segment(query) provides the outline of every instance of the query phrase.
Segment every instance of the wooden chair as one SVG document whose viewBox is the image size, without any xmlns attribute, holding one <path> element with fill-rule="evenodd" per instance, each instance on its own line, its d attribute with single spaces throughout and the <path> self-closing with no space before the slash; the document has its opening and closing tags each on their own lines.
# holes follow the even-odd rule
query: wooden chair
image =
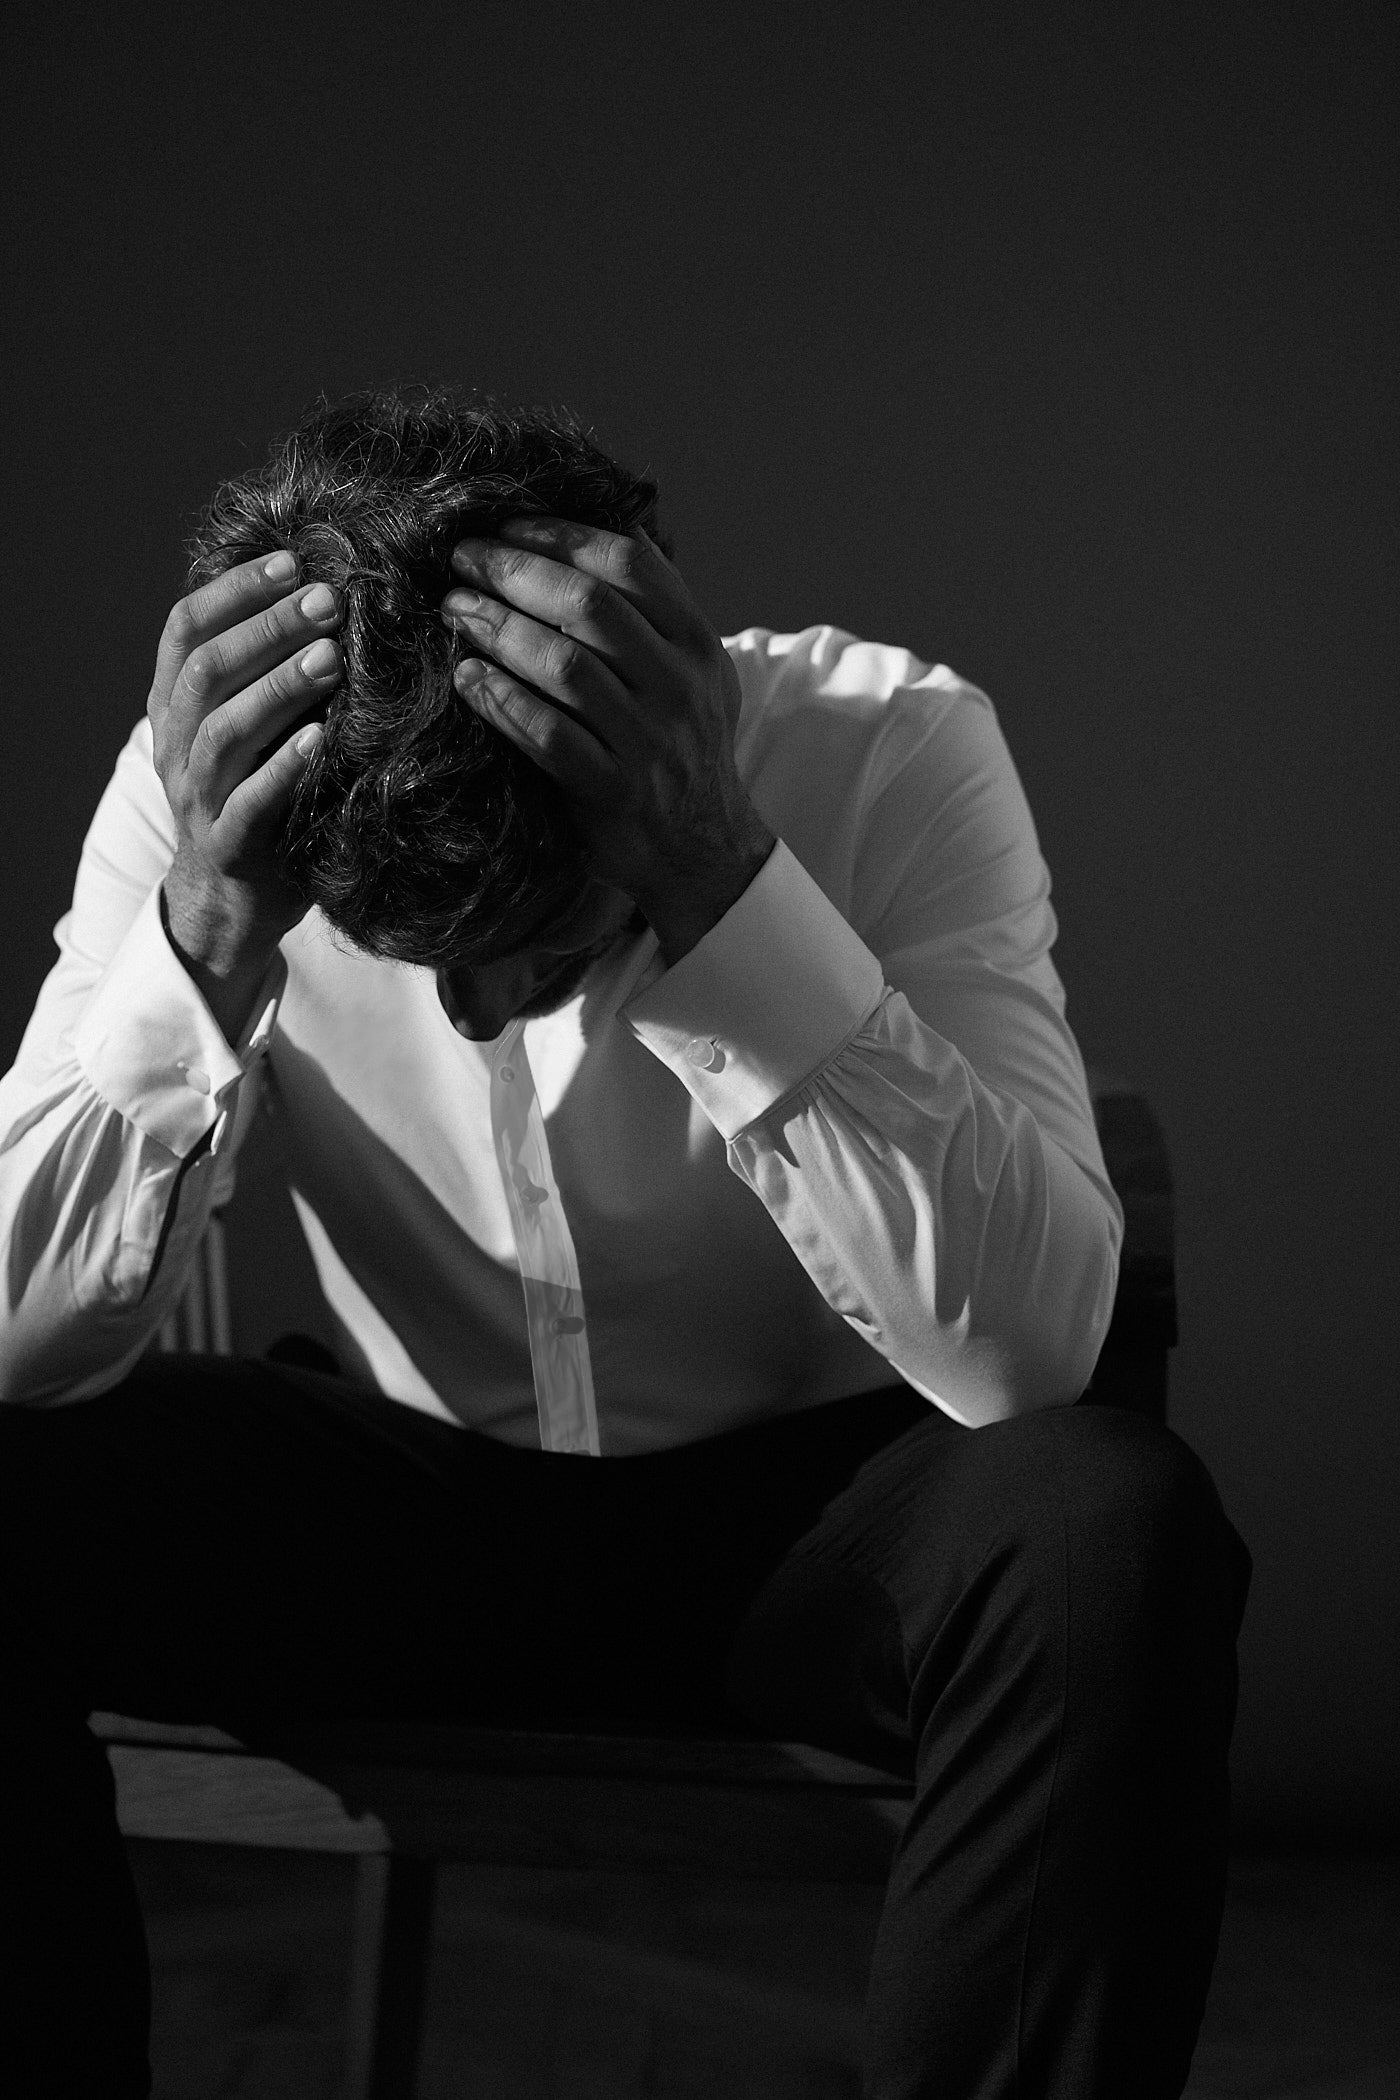
<svg viewBox="0 0 1400 2100">
<path fill-rule="evenodd" d="M 128 1836 L 354 1854 L 358 1862 L 342 2100 L 413 2100 L 437 1865 L 443 1861 L 832 1882 L 882 1882 L 909 1805 L 904 1779 L 801 1744 L 770 1743 L 733 1733 L 690 1739 L 357 1722 L 314 1727 L 272 1726 L 243 1741 L 223 1731 L 98 1713 L 90 1718 L 115 1770 L 120 1825 Z M 1127 1214 L 1126 1240 L 1113 1321 L 1086 1402 L 1124 1405 L 1165 1418 L 1168 1351 L 1176 1340 L 1172 1187 L 1162 1135 L 1145 1100 L 1126 1083 L 1092 1072 L 1091 1087 L 1105 1158 Z M 168 1344 L 228 1349 L 231 1339 L 218 1228 L 210 1236 Z"/>
</svg>

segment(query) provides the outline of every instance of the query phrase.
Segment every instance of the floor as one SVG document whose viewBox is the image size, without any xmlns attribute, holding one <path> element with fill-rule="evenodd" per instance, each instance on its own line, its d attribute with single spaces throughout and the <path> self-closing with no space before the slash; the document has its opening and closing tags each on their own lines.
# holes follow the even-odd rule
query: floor
<svg viewBox="0 0 1400 2100">
<path fill-rule="evenodd" d="M 420 2100 L 844 2100 L 857 2095 L 858 2012 L 878 1901 L 869 1891 L 736 1889 L 633 1879 L 455 1870 L 443 1876 Z M 351 1867 L 344 1860 L 140 1842 L 131 1848 L 147 1914 L 154 1969 L 156 2100 L 335 2100 L 349 1917 Z M 1400 1851 L 1375 1854 L 1250 1852 L 1236 1855 L 1216 1977 L 1187 2100 L 1400 2100 Z"/>
</svg>

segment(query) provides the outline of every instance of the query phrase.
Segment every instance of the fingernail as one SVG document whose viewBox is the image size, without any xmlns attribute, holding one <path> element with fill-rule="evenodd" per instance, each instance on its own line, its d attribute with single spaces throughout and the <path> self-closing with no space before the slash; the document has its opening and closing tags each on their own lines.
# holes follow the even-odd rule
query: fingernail
<svg viewBox="0 0 1400 2100">
<path fill-rule="evenodd" d="M 468 616 L 478 611 L 482 603 L 481 595 L 474 591 L 455 587 L 444 601 L 444 609 L 449 615 L 456 614 Z"/>
<path fill-rule="evenodd" d="M 294 748 L 297 753 L 304 757 L 310 754 L 321 740 L 323 735 L 323 730 L 320 724 L 314 723 L 309 725 L 299 733 L 294 742 Z"/>
<path fill-rule="evenodd" d="M 319 583 L 311 588 L 299 601 L 299 609 L 306 618 L 317 620 L 322 620 L 331 616 L 336 610 L 335 594 L 327 584 Z"/>
<path fill-rule="evenodd" d="M 298 667 L 304 676 L 312 680 L 320 680 L 329 676 L 337 670 L 339 659 L 335 644 L 328 639 L 324 638 L 312 644 L 299 660 Z"/>
<path fill-rule="evenodd" d="M 263 574 L 270 581 L 276 583 L 287 583 L 294 579 L 297 568 L 296 557 L 288 551 L 280 551 L 272 556 L 264 563 Z"/>
</svg>

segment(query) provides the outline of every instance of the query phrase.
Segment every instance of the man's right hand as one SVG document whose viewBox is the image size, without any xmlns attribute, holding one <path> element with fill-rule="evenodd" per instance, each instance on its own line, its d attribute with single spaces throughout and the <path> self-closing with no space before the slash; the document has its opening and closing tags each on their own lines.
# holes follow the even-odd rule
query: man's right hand
<svg viewBox="0 0 1400 2100">
<path fill-rule="evenodd" d="M 306 900 L 285 880 L 278 867 L 278 845 L 294 789 L 320 737 L 319 723 L 288 734 L 293 724 L 327 702 L 341 675 L 341 654 L 332 636 L 342 614 L 334 593 L 325 584 L 298 590 L 293 556 L 265 556 L 233 568 L 177 603 L 166 622 L 147 709 L 152 726 L 155 764 L 175 820 L 178 850 L 164 885 L 165 919 L 171 942 L 231 1042 L 237 1040 L 279 940 L 305 914 Z"/>
</svg>

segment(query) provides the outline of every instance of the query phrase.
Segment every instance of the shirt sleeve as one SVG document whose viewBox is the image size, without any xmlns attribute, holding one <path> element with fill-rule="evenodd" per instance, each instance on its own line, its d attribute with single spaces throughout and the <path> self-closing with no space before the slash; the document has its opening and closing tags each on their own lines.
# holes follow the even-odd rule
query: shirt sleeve
<svg viewBox="0 0 1400 2100">
<path fill-rule="evenodd" d="M 969 1426 L 1076 1399 L 1088 1383 L 1112 1312 L 1123 1216 L 1102 1163 L 1083 1066 L 1049 953 L 1057 928 L 1030 812 L 990 704 L 971 690 L 968 704 L 940 709 L 927 729 L 908 738 L 863 817 L 850 907 L 865 931 L 840 912 L 781 840 L 754 882 L 710 935 L 627 1004 L 621 1018 L 675 1072 L 726 1140 L 730 1165 L 758 1194 L 827 1302 L 921 1394 Z"/>
<path fill-rule="evenodd" d="M 258 1066 L 272 1033 L 286 968 L 279 958 L 269 971 L 240 1044 L 231 1046 L 165 937 L 159 888 L 175 852 L 173 823 L 151 761 L 149 727 L 141 723 L 122 752 L 84 843 L 71 907 L 54 930 L 60 957 L 43 985 L 15 1064 L 0 1087 L 0 1399 L 51 1405 L 97 1394 L 121 1380 L 177 1301 L 212 1209 L 231 1195 L 234 1157 L 253 1104 Z"/>
</svg>

